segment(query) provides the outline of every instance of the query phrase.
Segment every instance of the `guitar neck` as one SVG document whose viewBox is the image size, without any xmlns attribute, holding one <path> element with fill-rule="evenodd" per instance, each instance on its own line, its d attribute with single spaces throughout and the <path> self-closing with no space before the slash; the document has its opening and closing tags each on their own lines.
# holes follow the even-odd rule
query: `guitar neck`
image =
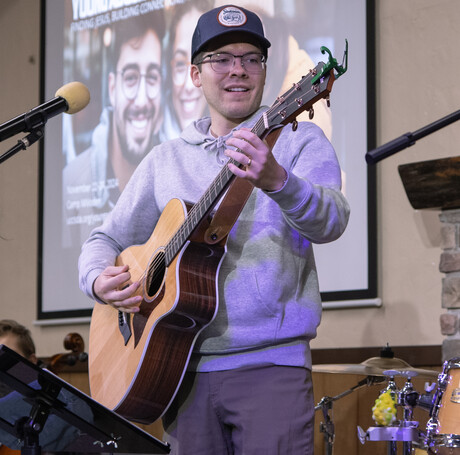
<svg viewBox="0 0 460 455">
<path fill-rule="evenodd" d="M 169 265 L 188 239 L 194 230 L 204 218 L 215 206 L 221 198 L 235 176 L 229 169 L 227 165 L 225 165 L 199 200 L 192 207 L 183 223 L 170 240 L 165 248 L 165 260 L 167 265 Z M 264 126 L 263 118 L 260 117 L 251 131 L 261 137 L 267 132 Z M 244 166 L 230 158 L 228 161 L 239 167 Z"/>
<path fill-rule="evenodd" d="M 228 168 L 228 166 L 224 166 L 211 185 L 197 202 L 193 206 L 188 213 L 186 218 L 182 224 L 169 241 L 165 248 L 165 260 L 167 267 L 171 263 L 177 254 L 189 238 L 193 231 L 218 202 L 223 193 L 235 176 L 231 172 Z"/>
</svg>

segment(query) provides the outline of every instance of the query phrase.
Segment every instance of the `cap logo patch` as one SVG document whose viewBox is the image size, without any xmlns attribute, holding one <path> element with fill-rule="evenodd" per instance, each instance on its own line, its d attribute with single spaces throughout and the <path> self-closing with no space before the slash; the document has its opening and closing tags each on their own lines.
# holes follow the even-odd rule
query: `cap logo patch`
<svg viewBox="0 0 460 455">
<path fill-rule="evenodd" d="M 246 23 L 247 19 L 246 14 L 240 9 L 236 7 L 227 7 L 222 9 L 219 13 L 218 18 L 218 22 L 222 25 L 226 27 L 231 27 L 240 26 Z"/>
</svg>

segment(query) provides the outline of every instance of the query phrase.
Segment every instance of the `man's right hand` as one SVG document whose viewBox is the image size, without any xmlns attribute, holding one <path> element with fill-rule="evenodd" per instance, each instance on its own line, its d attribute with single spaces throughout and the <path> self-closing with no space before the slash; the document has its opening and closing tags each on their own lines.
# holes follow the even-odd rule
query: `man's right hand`
<svg viewBox="0 0 460 455">
<path fill-rule="evenodd" d="M 134 295 L 140 284 L 139 282 L 132 283 L 128 264 L 121 266 L 109 266 L 100 274 L 93 284 L 93 290 L 96 297 L 100 300 L 112 306 L 119 311 L 130 313 L 135 313 L 139 311 L 139 306 L 143 299 L 142 295 Z"/>
</svg>

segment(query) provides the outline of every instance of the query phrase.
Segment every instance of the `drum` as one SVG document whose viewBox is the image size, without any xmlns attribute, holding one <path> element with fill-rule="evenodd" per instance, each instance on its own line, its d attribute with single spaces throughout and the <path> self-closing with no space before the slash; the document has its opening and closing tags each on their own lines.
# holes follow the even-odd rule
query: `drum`
<svg viewBox="0 0 460 455">
<path fill-rule="evenodd" d="M 427 444 L 429 448 L 429 453 L 444 455 L 460 455 L 460 357 L 445 362 L 442 371 L 438 377 L 438 387 L 433 402 L 433 406 L 430 412 L 430 418 L 427 424 Z"/>
</svg>

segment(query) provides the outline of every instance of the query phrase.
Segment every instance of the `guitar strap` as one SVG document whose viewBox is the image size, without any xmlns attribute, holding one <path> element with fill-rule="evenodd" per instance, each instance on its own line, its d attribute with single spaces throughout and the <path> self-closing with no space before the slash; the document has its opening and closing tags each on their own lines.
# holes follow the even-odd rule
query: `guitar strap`
<svg viewBox="0 0 460 455">
<path fill-rule="evenodd" d="M 232 228 L 240 214 L 253 190 L 254 186 L 248 180 L 236 177 L 231 183 L 228 190 L 223 198 L 221 203 L 213 216 L 209 226 L 204 234 L 204 241 L 209 244 L 216 244 L 226 237 Z M 272 149 L 281 132 L 284 127 L 280 127 L 273 130 L 266 136 L 265 140 L 271 149 Z"/>
</svg>

